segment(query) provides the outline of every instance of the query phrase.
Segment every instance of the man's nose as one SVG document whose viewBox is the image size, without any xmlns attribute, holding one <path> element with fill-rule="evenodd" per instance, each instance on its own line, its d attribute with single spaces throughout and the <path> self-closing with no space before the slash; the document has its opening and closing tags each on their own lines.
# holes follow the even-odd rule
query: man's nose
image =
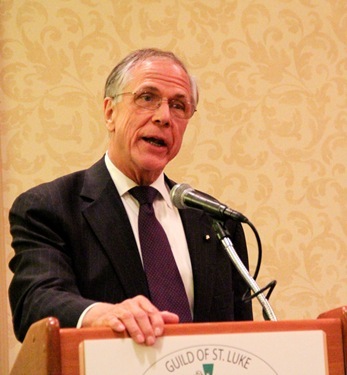
<svg viewBox="0 0 347 375">
<path fill-rule="evenodd" d="M 171 114 L 169 104 L 167 99 L 163 98 L 154 112 L 153 117 L 153 122 L 159 123 L 163 125 L 169 125 L 171 120 Z"/>
</svg>

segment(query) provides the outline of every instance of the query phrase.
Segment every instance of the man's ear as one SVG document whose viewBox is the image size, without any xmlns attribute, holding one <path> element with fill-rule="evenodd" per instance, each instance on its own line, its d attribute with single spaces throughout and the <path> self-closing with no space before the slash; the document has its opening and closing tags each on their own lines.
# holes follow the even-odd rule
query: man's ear
<svg viewBox="0 0 347 375">
<path fill-rule="evenodd" d="M 104 117 L 107 129 L 110 131 L 114 131 L 113 114 L 114 112 L 113 99 L 109 97 L 106 97 L 104 100 Z"/>
</svg>

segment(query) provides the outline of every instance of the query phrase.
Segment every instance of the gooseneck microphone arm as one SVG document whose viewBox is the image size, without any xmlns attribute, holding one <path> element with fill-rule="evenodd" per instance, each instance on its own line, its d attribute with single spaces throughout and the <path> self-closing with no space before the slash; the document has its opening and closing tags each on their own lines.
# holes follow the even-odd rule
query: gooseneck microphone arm
<svg viewBox="0 0 347 375">
<path fill-rule="evenodd" d="M 256 282 L 249 273 L 247 269 L 239 257 L 227 232 L 222 226 L 220 222 L 214 219 L 213 222 L 213 227 L 219 240 L 220 240 L 229 257 L 234 265 L 249 287 L 251 289 L 263 308 L 263 314 L 266 320 L 277 321 L 276 315 L 271 307 L 269 302 L 259 287 Z"/>
</svg>

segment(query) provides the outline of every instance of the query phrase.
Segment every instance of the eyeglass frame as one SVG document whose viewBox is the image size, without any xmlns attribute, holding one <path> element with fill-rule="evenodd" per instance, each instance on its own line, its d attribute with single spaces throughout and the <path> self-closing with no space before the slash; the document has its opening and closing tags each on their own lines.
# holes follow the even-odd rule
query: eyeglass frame
<svg viewBox="0 0 347 375">
<path fill-rule="evenodd" d="M 175 118 L 184 119 L 185 119 L 189 120 L 194 114 L 197 110 L 194 105 L 190 101 L 186 101 L 186 105 L 187 104 L 192 106 L 192 112 L 190 116 L 188 117 L 180 117 L 171 112 L 170 101 L 175 100 L 177 99 L 169 99 L 165 97 L 163 97 L 155 93 L 149 91 L 145 91 L 141 92 L 125 92 L 117 94 L 110 98 L 115 99 L 119 96 L 126 95 L 132 95 L 133 97 L 134 104 L 138 107 L 146 110 L 153 111 L 159 109 L 162 103 L 163 99 L 166 99 L 168 103 L 170 111 Z M 144 94 L 149 94 L 159 98 L 160 99 L 158 102 L 156 107 L 150 108 L 142 106 L 137 103 L 136 102 L 136 94 L 140 94 L 141 93 L 142 94 L 137 97 L 139 98 Z"/>
</svg>

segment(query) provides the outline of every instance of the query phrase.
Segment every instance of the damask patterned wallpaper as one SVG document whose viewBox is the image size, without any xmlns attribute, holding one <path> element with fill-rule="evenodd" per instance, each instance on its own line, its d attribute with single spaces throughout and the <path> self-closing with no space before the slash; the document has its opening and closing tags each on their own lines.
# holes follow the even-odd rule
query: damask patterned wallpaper
<svg viewBox="0 0 347 375">
<path fill-rule="evenodd" d="M 278 283 L 270 301 L 279 319 L 314 318 L 321 312 L 346 304 L 347 286 L 346 216 L 347 49 L 347 3 L 343 0 L 174 0 L 170 1 L 104 0 L 0 0 L 0 46 L 1 194 L 2 215 L 1 262 L 1 285 L 8 285 L 11 275 L 6 266 L 12 255 L 7 217 L 12 202 L 19 193 L 39 183 L 88 166 L 101 157 L 107 145 L 107 135 L 102 116 L 102 92 L 105 79 L 118 60 L 134 49 L 145 47 L 157 47 L 174 51 L 182 58 L 198 80 L 201 98 L 199 107 L 188 128 L 182 152 L 166 171 L 176 182 L 185 182 L 212 195 L 245 214 L 259 231 L 263 246 L 263 261 L 258 283 L 263 286 L 275 278 Z M 8 307 L 0 316 L 8 322 L 8 339 L 5 330 L 1 330 L 2 354 L 8 353 L 10 366 L 19 347 L 12 333 L 10 312 Z M 249 229 L 245 228 L 253 267 L 256 261 L 257 251 L 254 237 Z M 2 306 L 8 305 L 5 291 L 0 294 Z M 257 302 L 255 302 L 256 318 L 262 319 Z"/>
</svg>

